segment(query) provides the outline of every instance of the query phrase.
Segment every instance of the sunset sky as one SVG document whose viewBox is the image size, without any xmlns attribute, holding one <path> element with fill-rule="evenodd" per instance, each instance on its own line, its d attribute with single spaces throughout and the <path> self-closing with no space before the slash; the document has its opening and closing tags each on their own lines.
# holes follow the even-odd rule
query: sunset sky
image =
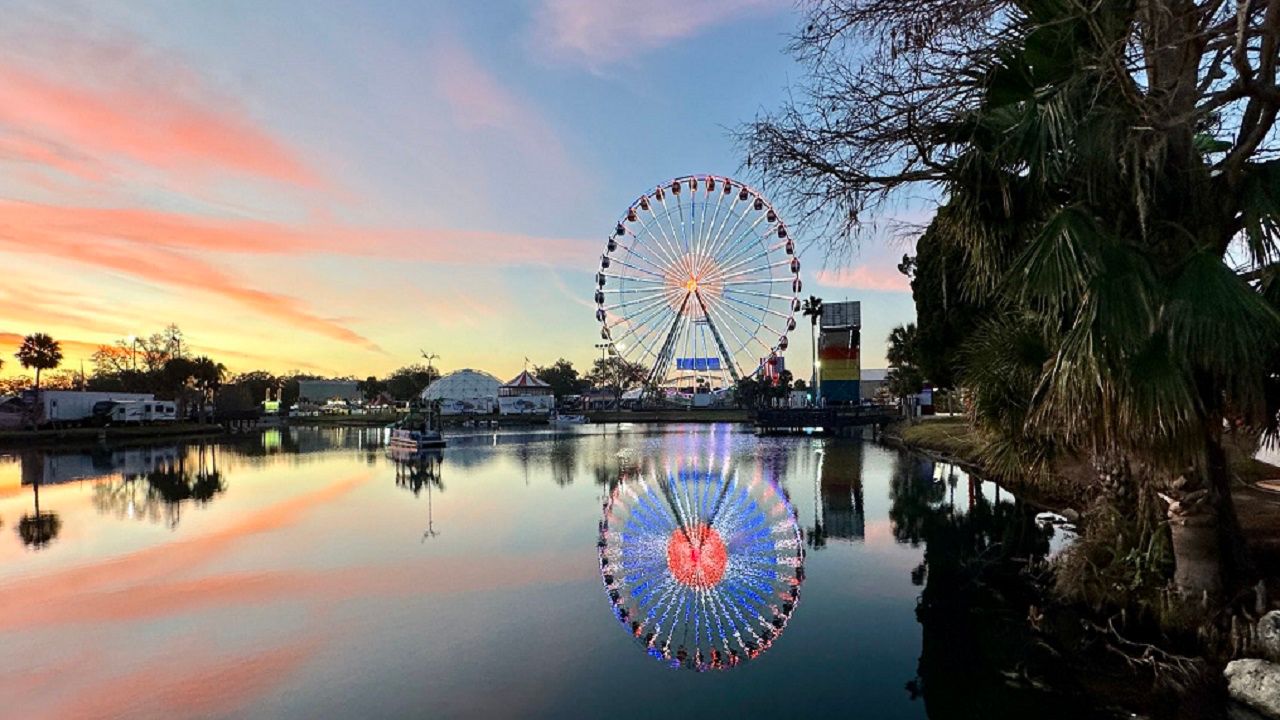
<svg viewBox="0 0 1280 720">
<path fill-rule="evenodd" d="M 661 180 L 689 173 L 739 174 L 742 161 L 728 131 L 784 100 L 787 84 L 803 74 L 784 49 L 799 20 L 790 0 L 557 0 L 326 4 L 273 1 L 0 4 L 0 308 L 0 351 L 6 375 L 22 372 L 12 354 L 21 335 L 41 330 L 62 340 L 67 367 L 77 367 L 99 344 L 179 323 L 197 352 L 211 355 L 235 371 L 300 369 L 324 374 L 379 375 L 417 360 L 420 348 L 440 355 L 444 370 L 476 366 L 506 378 L 518 372 L 526 356 L 540 365 L 563 355 L 583 367 L 597 354 L 591 280 L 607 233 L 632 199 Z M 841 264 L 827 264 L 801 227 L 806 294 L 863 301 L 864 367 L 883 367 L 883 339 L 893 325 L 914 319 L 909 289 L 894 268 L 904 246 L 873 240 Z M 798 376 L 808 377 L 808 332 L 803 323 L 787 360 Z"/>
</svg>

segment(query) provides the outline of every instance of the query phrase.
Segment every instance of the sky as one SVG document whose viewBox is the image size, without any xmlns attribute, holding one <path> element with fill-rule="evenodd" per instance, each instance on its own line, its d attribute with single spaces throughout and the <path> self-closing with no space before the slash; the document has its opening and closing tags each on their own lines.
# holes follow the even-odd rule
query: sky
<svg viewBox="0 0 1280 720">
<path fill-rule="evenodd" d="M 743 164 L 731 130 L 781 103 L 804 72 L 784 51 L 801 18 L 790 0 L 555 0 L 348 3 L 138 0 L 130 3 L 0 3 L 0 303 L 0 375 L 21 373 L 12 353 L 23 334 L 46 331 L 62 342 L 67 367 L 78 368 L 99 345 L 178 323 L 194 351 L 222 361 L 234 372 L 259 369 L 353 376 L 382 375 L 432 352 L 443 369 L 481 368 L 504 378 L 562 357 L 588 367 L 599 336 L 592 303 L 593 276 L 610 230 L 635 197 L 668 178 L 697 173 L 738 176 Z M 907 279 L 895 272 L 902 242 L 871 238 L 840 262 L 824 262 L 819 240 L 796 227 L 806 295 L 863 301 L 863 367 L 884 367 L 884 338 L 894 325 L 915 319 Z M 803 322 L 787 358 L 797 376 L 808 377 L 809 345 Z"/>
</svg>

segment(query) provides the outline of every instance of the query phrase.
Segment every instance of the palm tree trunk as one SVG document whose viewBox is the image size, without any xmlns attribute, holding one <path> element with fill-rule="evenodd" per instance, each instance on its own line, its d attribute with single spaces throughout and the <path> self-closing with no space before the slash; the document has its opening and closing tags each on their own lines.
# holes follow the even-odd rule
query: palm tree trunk
<svg viewBox="0 0 1280 720">
<path fill-rule="evenodd" d="M 1206 467 L 1202 470 L 1190 472 L 1176 479 L 1169 495 L 1167 514 L 1170 526 L 1175 563 L 1175 586 L 1183 597 L 1218 599 L 1229 596 L 1242 585 L 1250 570 L 1250 563 L 1231 494 L 1231 477 L 1219 431 L 1215 430 L 1207 434 L 1205 445 Z"/>
</svg>

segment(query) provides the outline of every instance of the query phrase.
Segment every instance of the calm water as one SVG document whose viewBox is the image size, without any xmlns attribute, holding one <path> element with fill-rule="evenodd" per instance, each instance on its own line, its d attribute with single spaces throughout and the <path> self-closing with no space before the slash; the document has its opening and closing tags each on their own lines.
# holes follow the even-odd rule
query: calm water
<svg viewBox="0 0 1280 720">
<path fill-rule="evenodd" d="M 969 648 L 985 628 L 946 608 L 958 558 L 999 545 L 1024 554 L 1050 553 L 1057 544 L 1008 493 L 917 457 L 850 440 L 756 437 L 733 425 L 659 428 L 581 427 L 572 432 L 459 436 L 438 456 L 391 458 L 378 431 L 290 429 L 216 445 L 158 446 L 91 453 L 0 453 L 0 715 L 28 717 L 680 717 L 715 712 L 723 716 L 920 718 L 1012 716 L 1045 700 L 987 666 Z M 667 553 L 685 581 L 667 581 L 667 641 L 657 619 L 635 633 L 618 616 L 640 579 L 610 598 L 601 570 L 602 556 L 635 566 L 643 555 L 662 565 Z M 698 556 L 663 528 L 663 506 L 704 519 L 723 543 Z M 725 591 L 709 601 L 692 589 L 700 582 Z M 696 648 L 718 644 L 738 654 L 701 655 Z M 607 570 L 616 593 L 626 571 Z"/>
</svg>

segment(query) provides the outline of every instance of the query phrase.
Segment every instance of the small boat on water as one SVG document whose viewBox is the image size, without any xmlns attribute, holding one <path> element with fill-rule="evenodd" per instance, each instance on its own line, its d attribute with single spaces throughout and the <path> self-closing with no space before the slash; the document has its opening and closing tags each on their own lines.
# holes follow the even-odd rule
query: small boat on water
<svg viewBox="0 0 1280 720">
<path fill-rule="evenodd" d="M 439 431 L 429 430 L 417 430 L 401 428 L 392 428 L 388 444 L 393 448 L 401 448 L 412 450 L 433 449 L 446 447 L 446 442 Z"/>
<path fill-rule="evenodd" d="M 439 430 L 439 422 L 438 409 L 432 408 L 420 422 L 415 421 L 412 415 L 400 421 L 389 426 L 390 432 L 388 443 L 390 448 L 414 451 L 430 449 L 437 449 L 446 447 L 446 442 Z"/>
<path fill-rule="evenodd" d="M 590 420 L 584 415 L 562 415 L 557 413 L 552 415 L 550 419 L 551 424 L 556 425 L 572 425 L 587 424 Z"/>
</svg>

